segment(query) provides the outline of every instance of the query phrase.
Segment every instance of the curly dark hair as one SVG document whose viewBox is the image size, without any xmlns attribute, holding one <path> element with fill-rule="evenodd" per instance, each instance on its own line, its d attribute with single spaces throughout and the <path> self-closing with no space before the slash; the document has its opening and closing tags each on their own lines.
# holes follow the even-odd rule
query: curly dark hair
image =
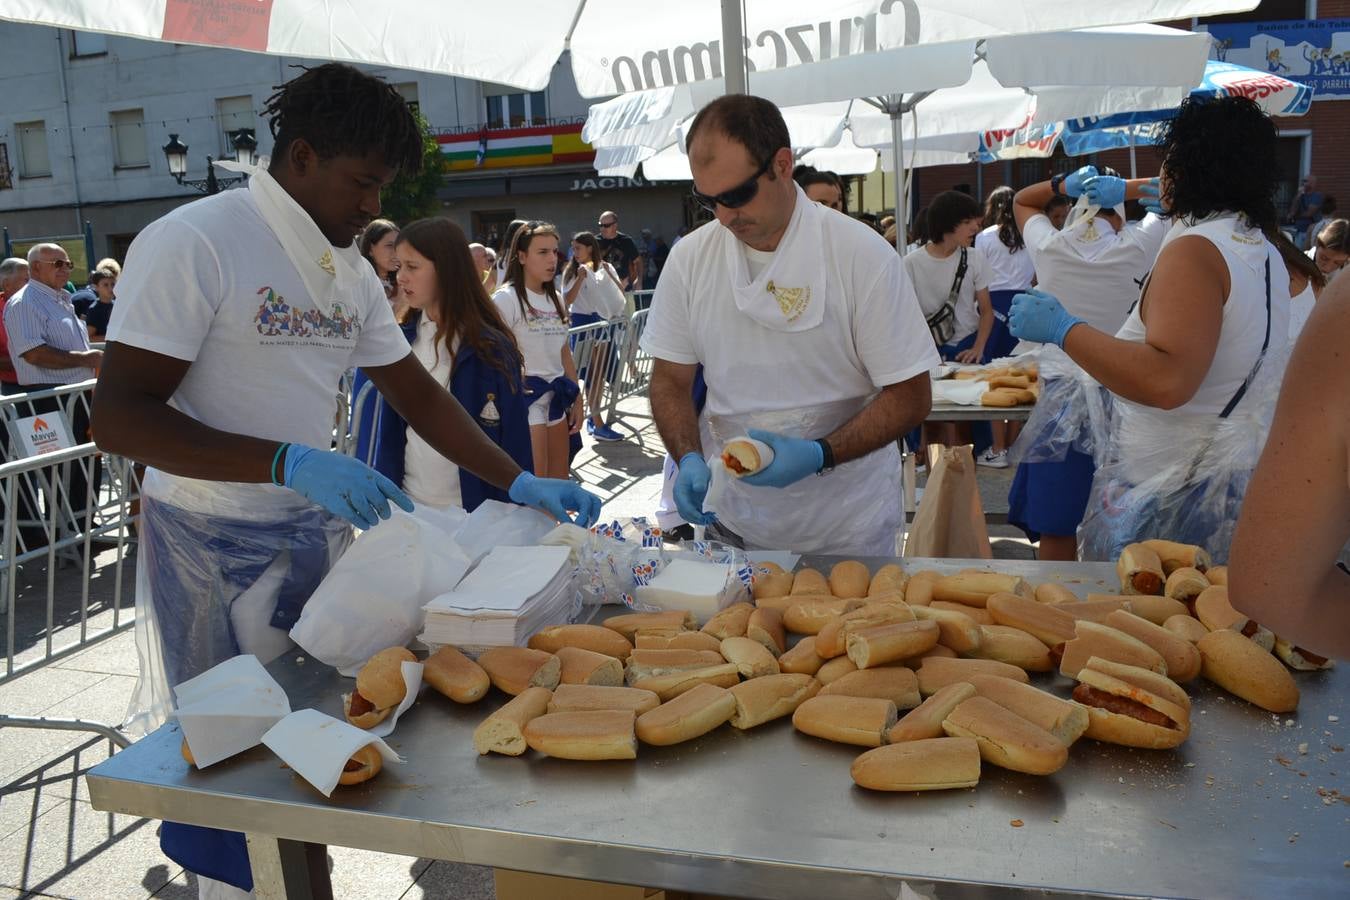
<svg viewBox="0 0 1350 900">
<path fill-rule="evenodd" d="M 1176 116 L 1164 128 L 1160 149 L 1163 171 L 1170 185 L 1163 203 L 1173 215 L 1194 221 L 1217 213 L 1234 212 L 1243 214 L 1251 224 L 1271 236 L 1278 230 L 1279 218 L 1274 201 L 1277 174 L 1276 155 L 1277 130 L 1271 120 L 1252 99 L 1233 96 L 1207 100 L 1185 99 Z"/>
<path fill-rule="evenodd" d="M 312 68 L 301 67 L 304 73 L 282 85 L 267 99 L 263 112 L 275 141 L 273 160 L 280 160 L 294 140 L 303 139 L 313 147 L 322 160 L 342 156 L 364 157 L 373 152 L 381 153 L 384 163 L 406 175 L 420 173 L 423 157 L 423 133 L 406 102 L 389 83 L 346 64 L 328 63 Z"/>
</svg>

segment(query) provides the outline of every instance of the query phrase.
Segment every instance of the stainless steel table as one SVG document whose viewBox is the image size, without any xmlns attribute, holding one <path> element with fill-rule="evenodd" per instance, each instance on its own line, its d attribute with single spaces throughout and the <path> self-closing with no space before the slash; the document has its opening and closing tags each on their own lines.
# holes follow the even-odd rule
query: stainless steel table
<svg viewBox="0 0 1350 900">
<path fill-rule="evenodd" d="M 503 697 L 464 708 L 429 692 L 390 740 L 409 762 L 388 768 L 373 781 L 325 799 L 260 747 L 201 772 L 190 770 L 179 755 L 180 731 L 170 724 L 95 768 L 87 778 L 96 809 L 247 831 L 260 897 L 307 897 L 326 886 L 306 879 L 301 842 L 332 844 L 573 877 L 758 898 L 896 898 L 903 885 L 935 884 L 938 898 L 1080 895 L 1158 897 L 1344 897 L 1350 895 L 1350 809 L 1336 792 L 1347 788 L 1350 676 L 1343 670 L 1298 676 L 1303 695 L 1299 713 L 1278 718 L 1195 681 L 1192 738 L 1176 752 L 1139 751 L 1080 740 L 1065 770 L 1044 779 L 986 766 L 977 789 L 919 794 L 871 794 L 852 785 L 847 769 L 860 750 L 799 735 L 785 719 L 745 733 L 725 727 L 697 741 L 669 748 L 642 747 L 637 761 L 594 763 L 474 755 L 470 732 Z M 289 655 L 272 668 L 297 709 L 310 705 L 337 716 L 344 682 L 329 667 Z M 998 561 L 997 569 L 1066 583 L 1081 594 L 1114 586 L 1110 565 Z M 907 560 L 907 567 L 954 570 L 982 562 Z M 1042 677 L 1064 692 L 1068 681 Z"/>
<path fill-rule="evenodd" d="M 947 401 L 935 400 L 926 421 L 931 422 L 1014 421 L 1027 421 L 1035 406 L 1030 405 L 1011 407 L 993 407 L 960 405 Z"/>
</svg>

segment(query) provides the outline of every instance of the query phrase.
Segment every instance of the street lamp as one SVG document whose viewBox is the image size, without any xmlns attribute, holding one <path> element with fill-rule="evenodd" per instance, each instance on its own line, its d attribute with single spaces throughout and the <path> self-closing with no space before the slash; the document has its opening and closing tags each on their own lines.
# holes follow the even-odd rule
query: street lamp
<svg viewBox="0 0 1350 900">
<path fill-rule="evenodd" d="M 207 155 L 207 176 L 203 179 L 186 179 L 188 146 L 179 140 L 178 134 L 172 132 L 163 148 L 170 172 L 178 184 L 189 186 L 208 194 L 214 194 L 223 189 L 245 180 L 245 176 L 218 178 L 215 173 L 212 156 Z M 257 143 L 252 129 L 244 128 L 232 133 L 231 140 L 237 161 L 247 165 L 255 164 Z"/>
</svg>

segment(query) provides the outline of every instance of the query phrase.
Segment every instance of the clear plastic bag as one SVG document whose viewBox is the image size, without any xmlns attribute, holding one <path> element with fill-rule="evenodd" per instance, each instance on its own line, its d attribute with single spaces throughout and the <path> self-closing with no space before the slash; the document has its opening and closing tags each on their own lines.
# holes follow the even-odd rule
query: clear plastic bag
<svg viewBox="0 0 1350 900">
<path fill-rule="evenodd" d="M 1112 405 L 1112 395 L 1059 348 L 1052 345 L 1043 345 L 1036 353 L 1039 366 L 1040 395 L 1027 421 L 1009 453 L 1009 464 L 1062 462 L 1072 450 L 1091 456 L 1100 466 L 1110 444 Z"/>
<path fill-rule="evenodd" d="M 539 510 L 524 506 L 487 499 L 464 519 L 455 533 L 455 540 L 475 563 L 497 546 L 536 546 L 558 525 L 555 519 Z"/>
<path fill-rule="evenodd" d="M 1081 559 L 1112 561 L 1128 543 L 1155 538 L 1204 546 L 1217 564 L 1226 563 L 1243 498 L 1267 438 L 1287 358 L 1287 349 L 1271 348 L 1235 412 L 1225 419 L 1214 415 L 1180 415 L 1123 402 L 1115 403 L 1112 443 L 1107 458 L 1099 463 L 1085 516 L 1078 533 Z"/>
<path fill-rule="evenodd" d="M 552 545 L 566 544 L 572 547 L 577 573 L 578 594 L 584 606 L 619 604 L 635 607 L 634 592 L 637 586 L 663 567 L 669 556 L 664 548 L 661 530 L 642 517 L 628 519 L 617 519 L 595 525 L 589 531 L 578 526 L 565 524 L 557 527 L 539 542 Z"/>
</svg>

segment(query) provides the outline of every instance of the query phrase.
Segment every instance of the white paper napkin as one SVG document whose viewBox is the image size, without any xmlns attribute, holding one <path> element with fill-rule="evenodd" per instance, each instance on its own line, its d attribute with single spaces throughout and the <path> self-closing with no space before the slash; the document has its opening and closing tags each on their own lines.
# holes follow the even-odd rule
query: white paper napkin
<svg viewBox="0 0 1350 900">
<path fill-rule="evenodd" d="M 289 701 L 282 689 L 253 655 L 241 655 L 228 660 L 173 688 L 178 706 L 175 714 L 199 768 L 204 768 L 257 745 L 265 732 L 291 712 Z"/>
<path fill-rule="evenodd" d="M 262 742 L 293 770 L 327 797 L 331 795 L 347 762 L 362 747 L 374 744 L 387 764 L 402 763 L 403 759 L 379 737 L 313 709 L 303 709 L 290 714 L 277 723 L 262 736 Z"/>
</svg>

